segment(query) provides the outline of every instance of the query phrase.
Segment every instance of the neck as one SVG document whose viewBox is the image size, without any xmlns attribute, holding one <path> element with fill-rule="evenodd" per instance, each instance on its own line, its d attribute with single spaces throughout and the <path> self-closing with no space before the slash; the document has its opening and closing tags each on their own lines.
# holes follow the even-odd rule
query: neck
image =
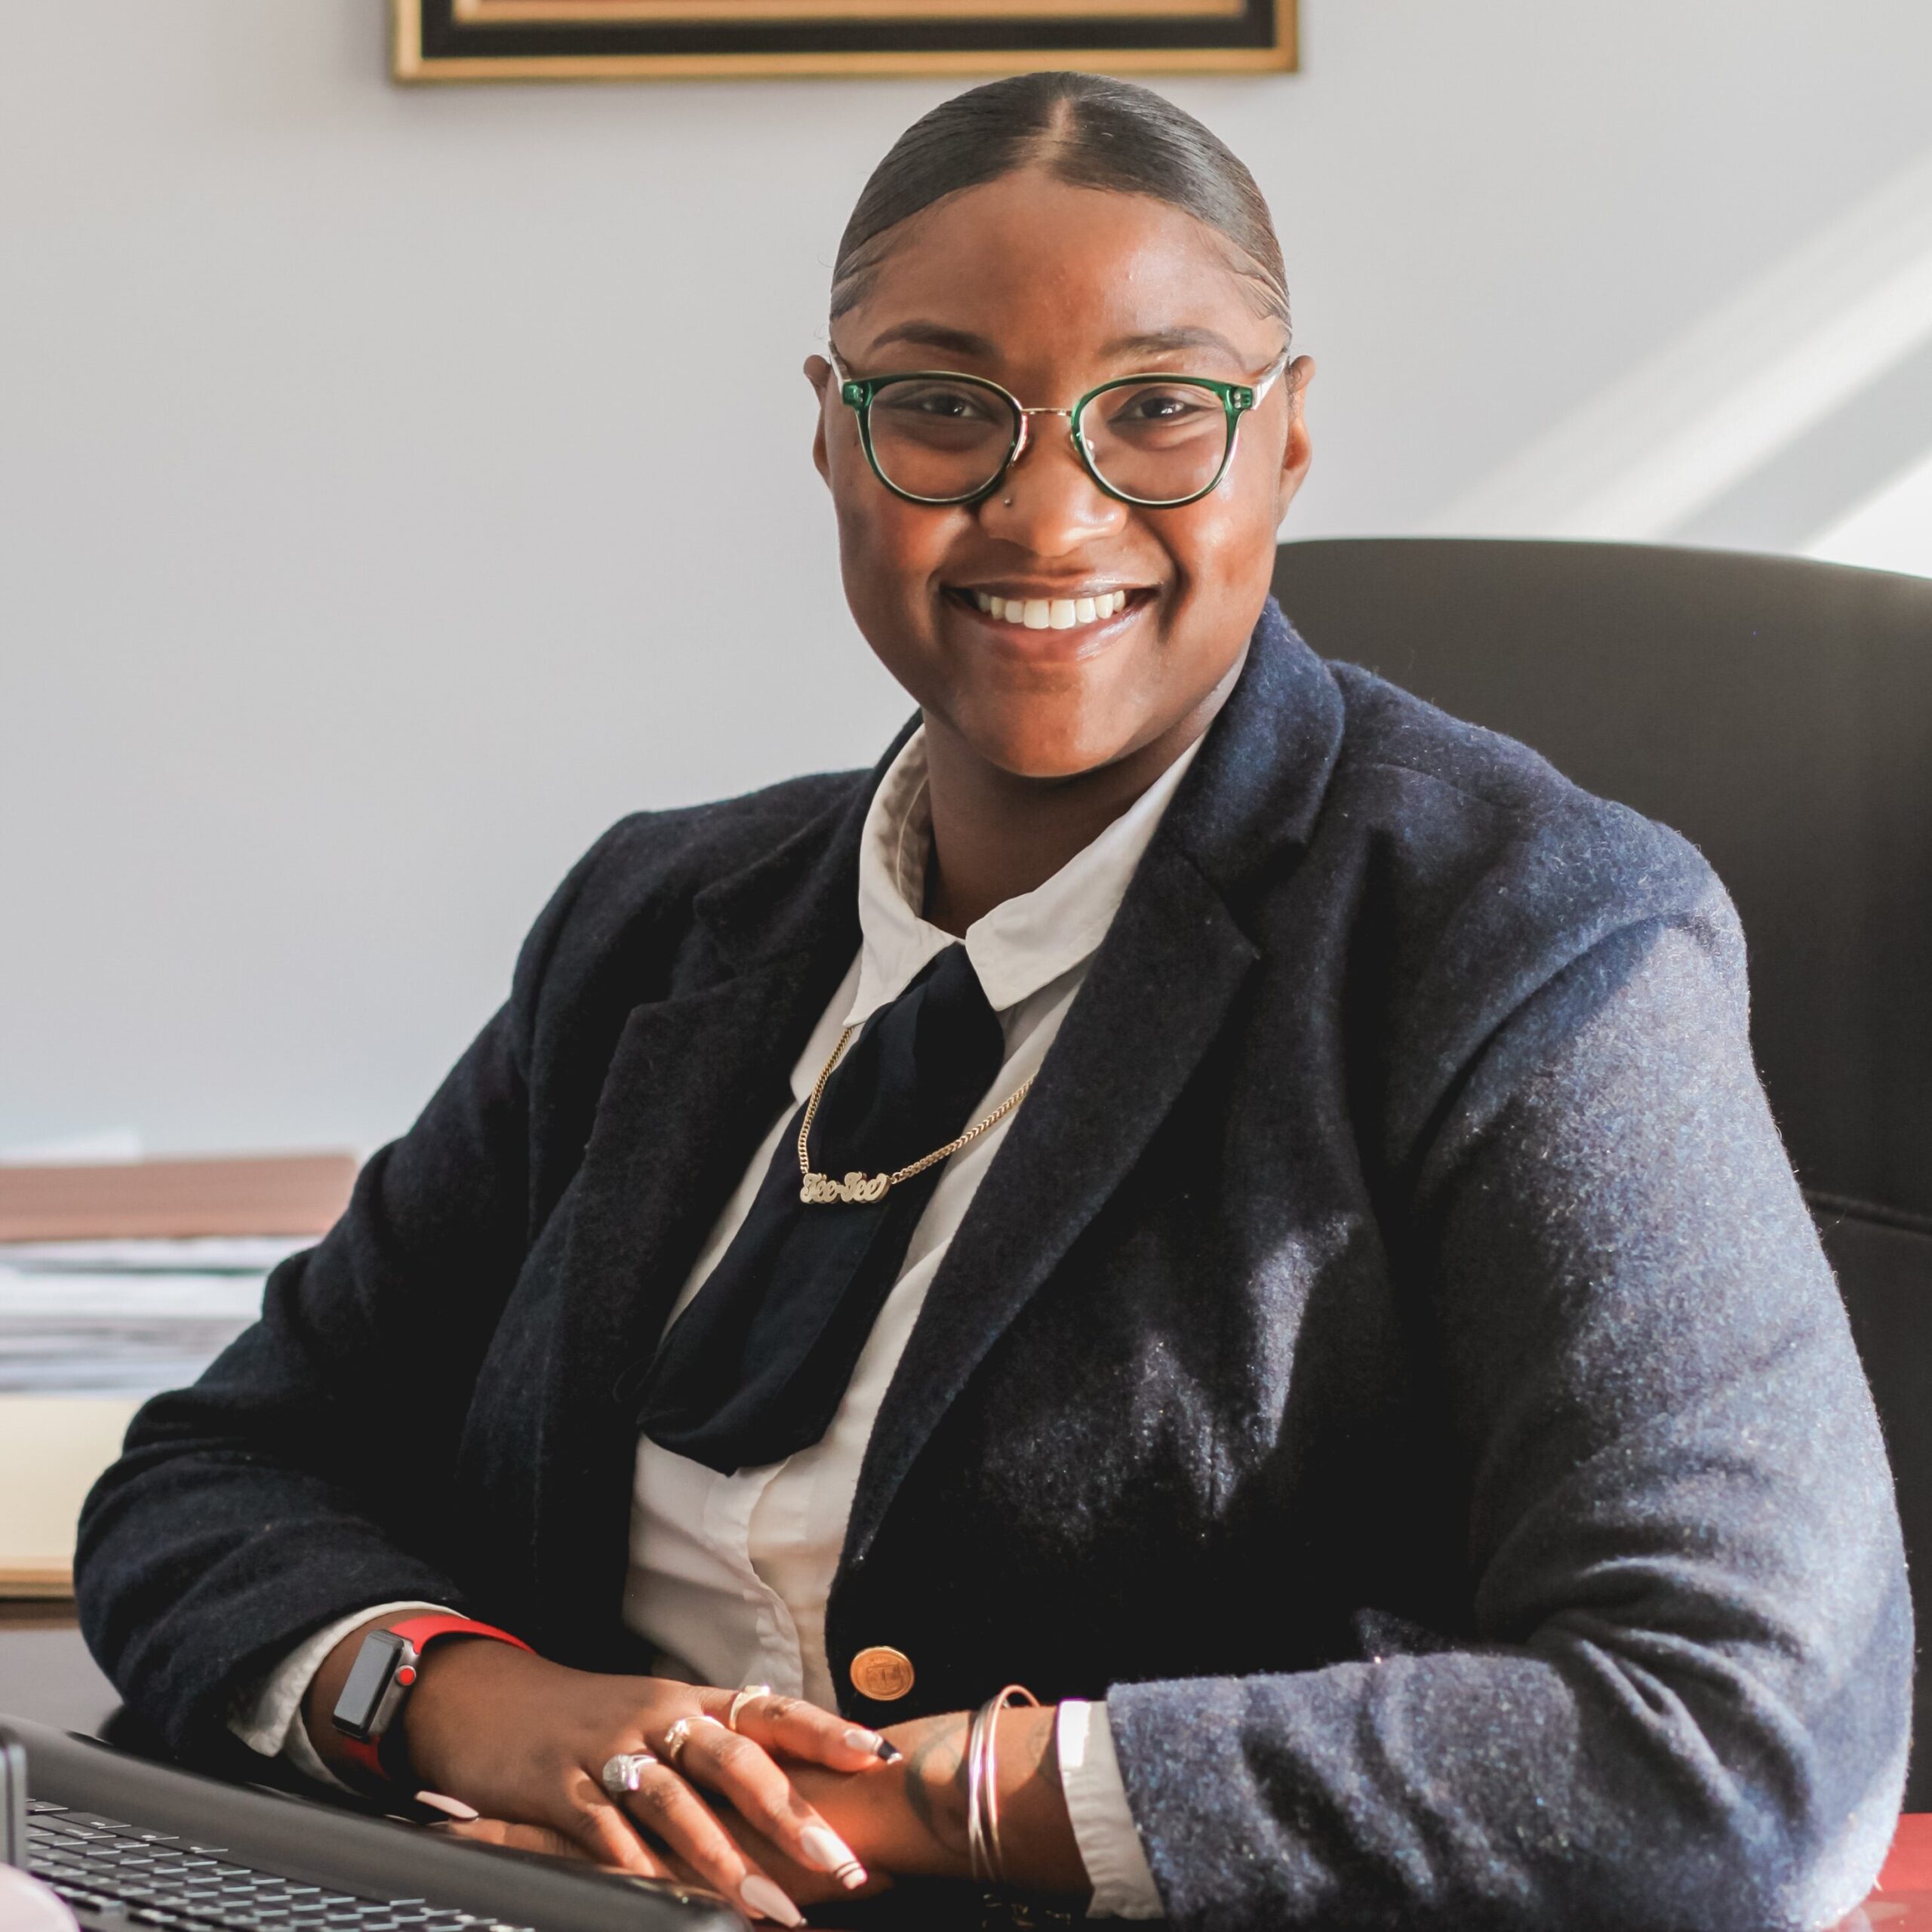
<svg viewBox="0 0 1932 1932">
<path fill-rule="evenodd" d="M 1103 766 L 1065 778 L 1044 780 L 1019 777 L 988 761 L 943 721 L 928 713 L 925 722 L 932 839 L 924 917 L 942 930 L 958 937 L 998 904 L 1038 888 L 1092 841 L 1146 791 L 1206 731 L 1238 675 L 1238 663 L 1207 699 L 1160 737 Z"/>
</svg>

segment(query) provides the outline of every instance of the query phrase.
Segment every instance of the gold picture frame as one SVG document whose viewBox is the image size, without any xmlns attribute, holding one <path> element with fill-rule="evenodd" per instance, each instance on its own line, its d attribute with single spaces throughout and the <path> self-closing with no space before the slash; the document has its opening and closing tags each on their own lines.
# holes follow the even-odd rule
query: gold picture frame
<svg viewBox="0 0 1932 1932">
<path fill-rule="evenodd" d="M 1292 70 L 1297 66 L 1296 0 L 392 0 L 392 72 L 407 83 L 931 73 L 992 74 L 1062 67 L 1117 73 Z"/>
</svg>

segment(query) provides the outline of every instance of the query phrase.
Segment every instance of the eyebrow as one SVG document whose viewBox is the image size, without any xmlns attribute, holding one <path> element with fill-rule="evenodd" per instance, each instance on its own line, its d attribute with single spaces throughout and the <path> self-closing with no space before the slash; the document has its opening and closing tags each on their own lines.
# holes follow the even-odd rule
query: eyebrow
<svg viewBox="0 0 1932 1932">
<path fill-rule="evenodd" d="M 934 321 L 914 320 L 890 328 L 874 338 L 869 346 L 872 353 L 889 343 L 903 343 L 989 360 L 997 354 L 994 343 L 984 337 Z"/>
<path fill-rule="evenodd" d="M 1196 325 L 1180 325 L 1117 337 L 1106 346 L 1102 353 L 1106 357 L 1161 354 L 1201 349 L 1218 353 L 1244 367 L 1247 358 L 1229 340 L 1214 330 Z M 986 360 L 996 358 L 997 346 L 986 337 L 934 321 L 915 319 L 889 328 L 872 340 L 869 347 L 872 353 L 891 343 L 900 343 Z"/>
<path fill-rule="evenodd" d="M 1108 356 L 1145 354 L 1155 355 L 1195 349 L 1210 350 L 1224 355 L 1235 364 L 1244 365 L 1246 358 L 1242 352 L 1220 333 L 1203 327 L 1184 325 L 1118 337 L 1107 343 L 1103 354 Z"/>
</svg>

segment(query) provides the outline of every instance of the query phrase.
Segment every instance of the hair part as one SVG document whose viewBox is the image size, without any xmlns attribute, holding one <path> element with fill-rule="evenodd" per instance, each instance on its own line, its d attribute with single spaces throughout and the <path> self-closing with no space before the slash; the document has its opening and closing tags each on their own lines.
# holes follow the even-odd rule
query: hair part
<svg viewBox="0 0 1932 1932">
<path fill-rule="evenodd" d="M 861 300 L 903 223 L 952 195 L 1034 167 L 1071 186 L 1148 196 L 1187 214 L 1217 232 L 1235 251 L 1231 266 L 1248 281 L 1259 312 L 1292 328 L 1283 256 L 1266 200 L 1244 164 L 1202 123 L 1151 89 L 1123 81 L 1073 71 L 1018 75 L 978 86 L 943 102 L 906 130 L 875 169 L 859 197 L 838 245 L 832 277 L 829 317 L 835 321 Z"/>
</svg>

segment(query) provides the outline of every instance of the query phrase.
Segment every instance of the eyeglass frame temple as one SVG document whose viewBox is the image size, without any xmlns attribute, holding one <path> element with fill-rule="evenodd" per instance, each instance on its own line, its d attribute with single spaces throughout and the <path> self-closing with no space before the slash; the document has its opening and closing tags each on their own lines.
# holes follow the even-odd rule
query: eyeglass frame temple
<svg viewBox="0 0 1932 1932">
<path fill-rule="evenodd" d="M 1111 499 L 1140 507 L 1178 508 L 1198 500 L 1218 487 L 1235 455 L 1241 417 L 1257 408 L 1289 365 L 1293 345 L 1286 345 L 1256 383 L 1232 383 L 1204 377 L 1178 376 L 1171 379 L 1204 386 L 1219 395 L 1227 417 L 1228 441 L 1216 474 L 1201 489 L 1186 497 L 1164 500 L 1137 498 L 1126 494 L 1101 476 L 1077 432 L 1076 420 L 1094 398 L 1112 389 L 1161 380 L 1161 372 L 1152 371 L 1113 378 L 1086 392 L 1069 407 L 1028 406 L 992 379 L 946 371 L 901 371 L 882 377 L 856 378 L 845 369 L 834 347 L 826 343 L 827 359 L 840 386 L 841 399 L 857 414 L 868 463 L 880 483 L 903 500 L 932 507 L 972 506 L 986 500 L 998 489 L 1029 446 L 1030 417 L 1039 414 L 1068 417 L 1069 441 L 1087 475 Z M 887 478 L 872 449 L 869 411 L 878 388 L 897 380 L 950 377 L 989 388 L 1006 399 L 1016 414 L 1019 426 L 1008 454 L 988 484 L 968 495 L 931 499 L 909 492 Z"/>
</svg>

